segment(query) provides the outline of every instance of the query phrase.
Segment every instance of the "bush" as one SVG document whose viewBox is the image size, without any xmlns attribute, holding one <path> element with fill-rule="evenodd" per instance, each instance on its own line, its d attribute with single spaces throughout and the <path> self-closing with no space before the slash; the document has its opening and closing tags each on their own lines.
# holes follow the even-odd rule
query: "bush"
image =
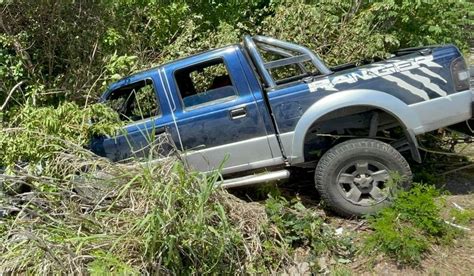
<svg viewBox="0 0 474 276">
<path fill-rule="evenodd" d="M 119 124 L 115 114 L 103 105 L 95 105 L 82 108 L 72 103 L 64 103 L 56 108 L 25 106 L 0 133 L 1 165 L 7 168 L 6 173 L 0 174 L 0 215 L 5 217 L 0 219 L 0 271 L 5 272 L 40 274 L 49 274 L 59 272 L 76 274 L 93 273 L 165 273 L 183 274 L 222 271 L 232 272 L 239 271 L 246 257 L 241 232 L 231 224 L 222 205 L 216 198 L 215 185 L 218 175 L 207 176 L 202 174 L 188 172 L 180 160 L 170 155 L 164 162 L 145 165 L 136 161 L 126 164 L 115 164 L 95 155 L 83 148 L 93 135 L 115 132 Z M 90 125 L 90 120 L 96 121 L 94 125 Z"/>
<path fill-rule="evenodd" d="M 307 45 L 318 54 L 330 65 L 367 58 L 382 57 L 399 47 L 412 47 L 429 44 L 453 43 L 466 51 L 472 35 L 468 28 L 473 24 L 469 12 L 473 10 L 473 4 L 468 1 L 435 0 L 431 1 L 365 1 L 337 0 L 308 1 L 262 0 L 243 3 L 232 1 L 199 1 L 187 2 L 144 0 L 127 0 L 65 4 L 60 2 L 50 3 L 28 0 L 0 1 L 0 18 L 3 32 L 0 36 L 0 83 L 0 103 L 14 85 L 24 79 L 27 83 L 24 92 L 29 93 L 39 84 L 48 91 L 37 96 L 49 104 L 64 100 L 83 102 L 91 95 L 94 100 L 103 90 L 103 84 L 142 68 L 165 62 L 198 51 L 206 50 L 226 44 L 239 42 L 243 34 L 265 34 Z"/>
<path fill-rule="evenodd" d="M 456 236 L 457 232 L 454 228 L 445 223 L 440 214 L 441 209 L 443 206 L 443 201 L 439 198 L 440 192 L 432 186 L 420 184 L 416 184 L 410 191 L 399 191 L 392 205 L 384 209 L 374 216 L 369 217 L 368 221 L 373 232 L 369 234 L 366 240 L 365 248 L 369 253 L 373 250 L 379 250 L 403 265 L 419 265 L 423 254 L 429 251 L 430 247 L 433 243 L 449 243 Z"/>
<path fill-rule="evenodd" d="M 117 113 L 105 105 L 97 104 L 81 107 L 74 103 L 67 102 L 55 107 L 38 107 L 28 104 L 21 108 L 10 112 L 11 121 L 4 123 L 0 136 L 0 167 L 5 167 L 9 170 L 16 165 L 26 164 L 31 169 L 40 166 L 48 170 L 46 163 L 50 163 L 60 156 L 69 153 L 91 155 L 83 150 L 83 147 L 89 144 L 92 136 L 97 135 L 114 134 L 122 124 Z M 57 172 L 66 176 L 70 171 Z"/>
<path fill-rule="evenodd" d="M 298 198 L 289 201 L 282 197 L 275 198 L 271 196 L 266 200 L 265 205 L 266 212 L 269 218 L 269 228 L 273 226 L 277 232 L 277 240 L 287 246 L 289 252 L 286 254 L 291 254 L 291 250 L 295 248 L 311 248 L 310 260 L 323 255 L 331 255 L 337 258 L 341 258 L 346 259 L 351 257 L 355 250 L 352 245 L 350 237 L 346 236 L 336 236 L 334 229 L 312 210 L 308 209 L 302 204 Z"/>
</svg>

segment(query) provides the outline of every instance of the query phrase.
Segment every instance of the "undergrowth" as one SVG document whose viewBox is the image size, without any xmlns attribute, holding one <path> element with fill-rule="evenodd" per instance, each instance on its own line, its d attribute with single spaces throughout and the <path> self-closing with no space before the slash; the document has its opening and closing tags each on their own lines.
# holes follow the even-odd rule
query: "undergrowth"
<svg viewBox="0 0 474 276">
<path fill-rule="evenodd" d="M 88 274 L 125 274 L 162 273 L 167 274 L 250 273 L 257 274 L 276 273 L 302 262 L 308 263 L 312 272 L 322 272 L 317 259 L 328 257 L 340 264 L 349 263 L 356 250 L 350 235 L 336 235 L 335 229 L 313 210 L 306 208 L 298 199 L 286 200 L 273 185 L 262 188 L 262 193 L 271 194 L 264 204 L 244 202 L 217 187 L 221 175 L 191 172 L 173 151 L 160 162 L 141 162 L 137 159 L 125 164 L 113 163 L 92 153 L 85 148 L 92 136 L 116 133 L 121 125 L 116 116 L 103 105 L 83 107 L 65 102 L 56 108 L 25 106 L 7 122 L 3 122 L 0 138 L 0 221 L 0 273 L 50 274 L 55 273 Z M 382 252 L 402 265 L 417 265 L 433 244 L 449 244 L 461 231 L 446 223 L 440 215 L 444 203 L 438 189 L 428 185 L 416 184 L 410 191 L 396 190 L 393 205 L 368 218 L 368 222 L 373 231 L 366 239 L 364 249 L 370 252 Z M 472 211 L 452 210 L 453 223 L 466 224 L 473 220 Z M 296 257 L 301 251 L 306 252 L 303 257 Z"/>
<path fill-rule="evenodd" d="M 385 208 L 377 214 L 368 218 L 369 225 L 374 231 L 367 236 L 365 243 L 365 251 L 372 254 L 374 250 L 382 252 L 402 265 L 416 266 L 420 263 L 424 254 L 428 252 L 433 244 L 441 244 L 445 245 L 450 244 L 455 237 L 459 234 L 459 230 L 445 223 L 441 215 L 441 210 L 446 206 L 439 190 L 432 186 L 423 184 L 415 184 L 413 188 L 408 191 L 398 191 L 395 199 L 390 207 Z"/>
<path fill-rule="evenodd" d="M 2 129 L 0 133 L 0 168 L 5 167 L 8 171 L 17 166 L 27 165 L 31 171 L 39 166 L 45 169 L 49 168 L 46 163 L 51 164 L 57 157 L 68 153 L 73 154 L 91 155 L 82 150 L 89 143 L 92 136 L 114 134 L 122 124 L 118 118 L 118 114 L 103 104 L 96 104 L 82 107 L 74 103 L 65 102 L 57 107 L 36 107 L 28 104 L 19 109 L 9 112 L 10 121 L 0 122 Z M 60 174 L 66 174 L 71 172 L 64 169 Z M 45 175 L 53 172 L 44 172 Z"/>
<path fill-rule="evenodd" d="M 311 248 L 314 255 L 319 255 L 328 251 L 333 252 L 334 254 L 346 257 L 350 256 L 353 252 L 350 240 L 342 237 L 335 238 L 334 229 L 330 226 L 312 210 L 305 207 L 298 198 L 289 201 L 282 197 L 275 198 L 271 197 L 265 202 L 266 211 L 269 217 L 269 221 L 275 226 L 279 234 L 282 238 L 282 241 L 289 245 L 293 248 L 306 246 Z"/>
<path fill-rule="evenodd" d="M 219 174 L 206 174 L 190 172 L 174 151 L 162 161 L 140 163 L 138 159 L 125 164 L 113 163 L 85 149 L 91 136 L 116 132 L 120 124 L 106 107 L 99 105 L 82 108 L 74 104 L 64 103 L 56 108 L 25 106 L 9 122 L 4 122 L 0 138 L 0 238 L 0 273 L 49 274 L 61 273 L 70 274 L 205 274 L 266 273 L 277 272 L 295 263 L 293 252 L 298 248 L 312 249 L 312 257 L 323 255 L 347 256 L 353 252 L 348 243 L 339 240 L 331 227 L 297 201 L 289 202 L 281 198 L 270 198 L 265 206 L 243 202 L 216 186 L 220 178 Z"/>
</svg>

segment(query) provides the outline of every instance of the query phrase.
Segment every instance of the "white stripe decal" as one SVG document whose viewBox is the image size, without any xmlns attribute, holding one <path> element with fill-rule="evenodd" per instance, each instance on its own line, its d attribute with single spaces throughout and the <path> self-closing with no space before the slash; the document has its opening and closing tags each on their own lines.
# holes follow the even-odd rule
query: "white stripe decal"
<svg viewBox="0 0 474 276">
<path fill-rule="evenodd" d="M 432 81 L 428 78 L 420 75 L 416 75 L 412 73 L 409 71 L 405 71 L 400 73 L 402 74 L 414 80 L 414 81 L 418 81 L 422 83 L 426 87 L 435 92 L 441 96 L 446 96 L 447 94 L 446 92 L 442 90 L 439 86 L 431 82 Z"/>
<path fill-rule="evenodd" d="M 382 78 L 388 81 L 394 82 L 401 87 L 422 98 L 425 100 L 429 100 L 429 98 L 428 94 L 424 91 L 415 87 L 400 79 L 390 75 L 386 75 L 388 76 L 383 76 Z"/>
<path fill-rule="evenodd" d="M 442 66 L 437 63 L 433 62 L 433 58 L 431 55 L 430 57 L 423 60 L 418 63 L 420 64 L 424 64 L 428 66 L 429 67 L 442 68 Z"/>
<path fill-rule="evenodd" d="M 418 69 L 424 73 L 434 78 L 436 78 L 444 82 L 445 83 L 447 83 L 447 81 L 439 75 L 435 73 L 429 69 L 425 67 L 418 67 L 420 68 L 416 68 Z"/>
</svg>

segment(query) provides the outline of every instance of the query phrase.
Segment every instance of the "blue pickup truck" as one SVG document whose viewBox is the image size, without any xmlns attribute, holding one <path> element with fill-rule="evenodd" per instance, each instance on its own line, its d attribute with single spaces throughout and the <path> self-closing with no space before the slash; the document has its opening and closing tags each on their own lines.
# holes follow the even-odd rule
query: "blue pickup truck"
<svg viewBox="0 0 474 276">
<path fill-rule="evenodd" d="M 191 168 L 205 172 L 220 168 L 224 177 L 222 184 L 226 188 L 288 178 L 291 172 L 300 168 L 314 169 L 316 187 L 329 207 L 341 215 L 349 216 L 366 214 L 377 210 L 389 202 L 387 181 L 392 172 L 398 172 L 409 182 L 412 174 L 406 158 L 421 162 L 416 135 L 456 124 L 472 129 L 468 122 L 472 117 L 474 93 L 470 88 L 468 67 L 459 50 L 452 45 L 402 49 L 387 59 L 364 65 L 346 64 L 330 68 L 313 52 L 302 46 L 263 36 L 245 36 L 243 43 L 212 50 L 172 62 L 132 75 L 113 83 L 100 100 L 115 109 L 126 123 L 123 132 L 114 137 L 97 137 L 90 143 L 93 151 L 114 161 L 122 161 L 132 157 L 147 157 L 157 135 L 164 134 L 170 138 Z"/>
</svg>

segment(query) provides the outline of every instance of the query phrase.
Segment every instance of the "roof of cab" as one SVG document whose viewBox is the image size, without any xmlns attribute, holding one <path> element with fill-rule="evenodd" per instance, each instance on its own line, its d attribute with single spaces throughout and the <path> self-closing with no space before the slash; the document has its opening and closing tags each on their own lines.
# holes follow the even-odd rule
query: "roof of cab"
<svg viewBox="0 0 474 276">
<path fill-rule="evenodd" d="M 237 49 L 243 47 L 239 44 L 233 44 L 227 45 L 222 47 L 206 51 L 195 54 L 171 61 L 158 66 L 153 67 L 145 70 L 134 73 L 128 76 L 124 77 L 119 80 L 114 82 L 108 86 L 108 88 L 104 94 L 111 90 L 115 90 L 115 89 L 135 82 L 143 79 L 150 75 L 153 71 L 158 70 L 163 67 L 181 62 L 183 60 L 185 60 L 216 52 L 221 51 L 228 48 L 234 47 Z"/>
</svg>

